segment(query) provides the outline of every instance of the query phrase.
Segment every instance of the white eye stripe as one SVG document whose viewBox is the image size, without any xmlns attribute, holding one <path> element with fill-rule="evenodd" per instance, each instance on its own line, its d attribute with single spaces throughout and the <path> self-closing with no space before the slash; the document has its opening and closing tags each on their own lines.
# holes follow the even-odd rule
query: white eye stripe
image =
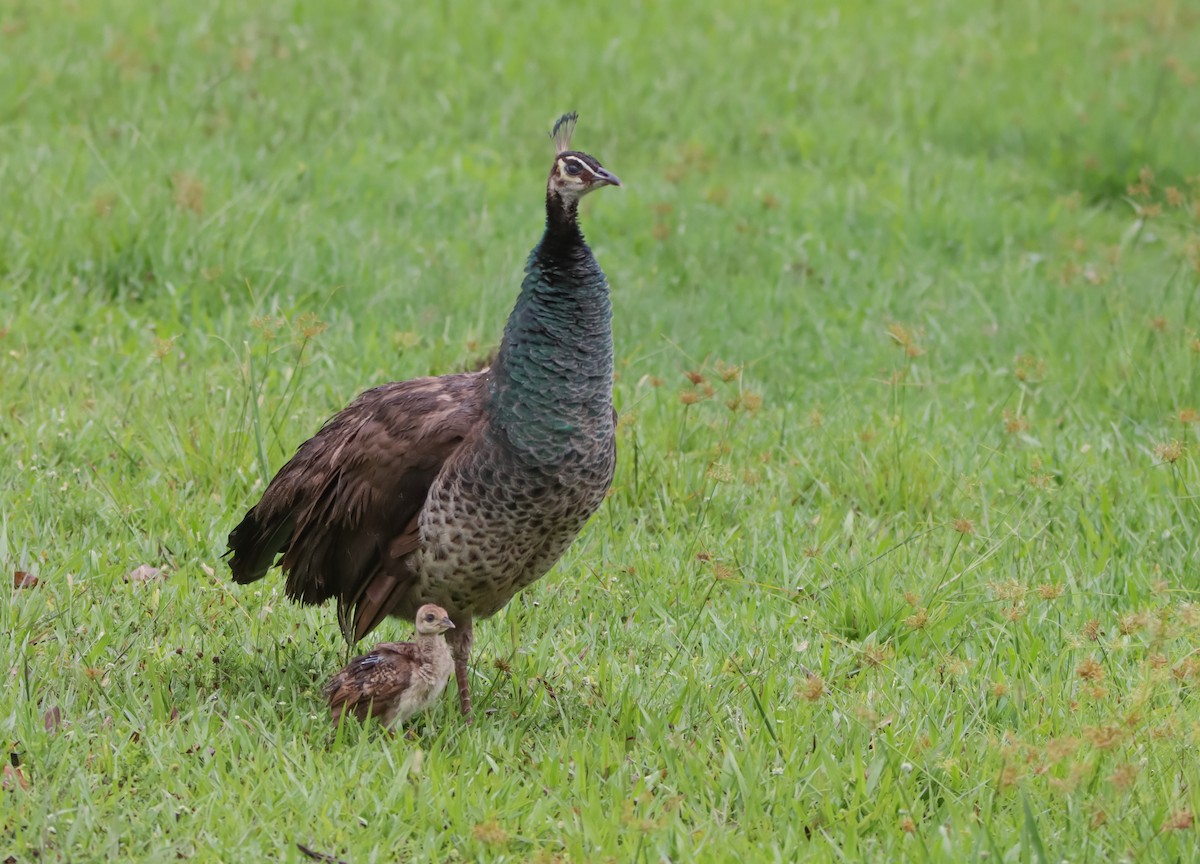
<svg viewBox="0 0 1200 864">
<path fill-rule="evenodd" d="M 569 164 L 573 164 L 579 169 L 579 173 L 585 171 L 592 172 L 592 169 L 586 163 L 574 156 L 569 156 L 563 158 L 564 168 Z"/>
</svg>

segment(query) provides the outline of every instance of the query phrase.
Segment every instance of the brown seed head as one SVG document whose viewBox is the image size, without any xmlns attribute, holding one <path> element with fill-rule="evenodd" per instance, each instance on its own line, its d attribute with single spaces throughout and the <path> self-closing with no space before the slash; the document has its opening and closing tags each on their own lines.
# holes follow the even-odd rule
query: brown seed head
<svg viewBox="0 0 1200 864">
<path fill-rule="evenodd" d="M 1044 376 L 1045 370 L 1045 361 L 1033 355 L 1023 354 L 1017 357 L 1015 362 L 1014 375 L 1019 381 L 1026 382 L 1040 381 Z"/>
<path fill-rule="evenodd" d="M 1154 454 L 1161 462 L 1171 464 L 1175 463 L 1183 456 L 1185 448 L 1183 442 L 1177 440 L 1173 440 L 1169 442 L 1157 444 L 1154 449 Z"/>
<path fill-rule="evenodd" d="M 253 329 L 257 330 L 264 341 L 270 341 L 274 340 L 280 330 L 287 326 L 287 320 L 281 317 L 275 316 L 260 316 L 252 319 L 250 325 Z"/>
<path fill-rule="evenodd" d="M 877 668 L 883 665 L 887 660 L 890 653 L 885 646 L 873 645 L 867 645 L 862 650 L 862 655 L 865 665 L 872 668 Z"/>
<path fill-rule="evenodd" d="M 1008 621 L 1014 623 L 1022 619 L 1025 615 L 1027 610 L 1024 601 L 1019 601 L 1005 608 L 1002 613 L 1003 617 Z"/>
<path fill-rule="evenodd" d="M 1017 601 L 1023 599 L 1026 593 L 1026 588 L 1021 582 L 1015 579 L 1011 579 L 1000 582 L 994 582 L 990 583 L 989 587 L 993 594 L 999 599 L 1004 600 Z"/>
<path fill-rule="evenodd" d="M 1045 748 L 1045 754 L 1050 761 L 1055 763 L 1060 762 L 1070 757 L 1078 750 L 1080 742 L 1076 739 L 1069 736 L 1062 736 L 1064 737 L 1053 738 L 1048 742 Z"/>
<path fill-rule="evenodd" d="M 1006 789 L 1011 788 L 1017 785 L 1023 773 L 1017 765 L 1010 763 L 1003 767 L 998 778 L 998 783 L 1001 789 Z"/>
<path fill-rule="evenodd" d="M 927 625 L 929 618 L 927 611 L 925 607 L 917 607 L 914 613 L 905 619 L 906 626 L 915 630 L 922 629 Z"/>
<path fill-rule="evenodd" d="M 728 382 L 733 380 L 741 375 L 744 366 L 737 364 L 727 364 L 720 360 L 717 360 L 714 367 L 716 373 L 723 381 Z"/>
<path fill-rule="evenodd" d="M 327 328 L 327 324 L 321 321 L 315 313 L 311 312 L 305 312 L 296 319 L 295 326 L 296 333 L 302 340 L 310 340 L 324 332 Z"/>
<path fill-rule="evenodd" d="M 1062 595 L 1063 589 L 1061 585 L 1048 583 L 1044 583 L 1038 586 L 1036 590 L 1040 598 L 1044 600 L 1049 601 L 1056 599 Z"/>
<path fill-rule="evenodd" d="M 1007 409 L 1005 409 L 1002 414 L 1003 419 L 1006 432 L 1011 435 L 1016 435 L 1029 430 L 1030 424 L 1026 418 Z"/>
<path fill-rule="evenodd" d="M 809 702 L 815 702 L 819 700 L 825 692 L 825 683 L 821 677 L 817 675 L 810 675 L 798 686 L 797 693 L 800 697 Z"/>
<path fill-rule="evenodd" d="M 1145 615 L 1141 613 L 1130 613 L 1122 616 L 1118 619 L 1118 632 L 1124 635 L 1130 635 L 1139 631 L 1145 627 L 1147 623 L 1147 619 Z"/>
<path fill-rule="evenodd" d="M 1124 730 L 1120 726 L 1112 725 L 1103 725 L 1105 726 L 1088 727 L 1084 729 L 1084 736 L 1097 748 L 1105 751 L 1115 749 L 1125 738 Z"/>
</svg>

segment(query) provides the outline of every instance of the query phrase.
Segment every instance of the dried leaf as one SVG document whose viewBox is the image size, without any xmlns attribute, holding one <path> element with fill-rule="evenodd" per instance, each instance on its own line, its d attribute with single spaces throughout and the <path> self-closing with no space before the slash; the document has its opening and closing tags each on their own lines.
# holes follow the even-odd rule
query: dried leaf
<svg viewBox="0 0 1200 864">
<path fill-rule="evenodd" d="M 59 706 L 54 706 L 45 712 L 43 718 L 44 727 L 48 733 L 53 734 L 57 732 L 62 723 L 61 716 L 61 712 Z"/>
<path fill-rule="evenodd" d="M 21 570 L 15 570 L 13 576 L 13 583 L 14 589 L 24 589 L 36 587 L 41 581 L 29 573 Z"/>
<path fill-rule="evenodd" d="M 130 571 L 125 575 L 124 580 L 129 583 L 144 583 L 158 580 L 162 580 L 167 577 L 163 569 L 146 564 L 142 564 Z"/>
<path fill-rule="evenodd" d="M 23 790 L 28 790 L 31 784 L 21 768 L 6 764 L 3 768 L 3 779 L 0 784 L 4 789 L 10 791 L 15 790 L 18 786 Z"/>
</svg>

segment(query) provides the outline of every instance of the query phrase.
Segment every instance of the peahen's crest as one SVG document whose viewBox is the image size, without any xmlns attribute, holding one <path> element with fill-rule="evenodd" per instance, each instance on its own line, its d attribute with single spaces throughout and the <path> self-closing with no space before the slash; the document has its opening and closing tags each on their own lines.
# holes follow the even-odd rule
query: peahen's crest
<svg viewBox="0 0 1200 864">
<path fill-rule="evenodd" d="M 556 154 L 560 154 L 569 150 L 572 136 L 578 119 L 578 112 L 571 112 L 561 116 L 555 124 L 550 135 L 556 148 Z"/>
</svg>

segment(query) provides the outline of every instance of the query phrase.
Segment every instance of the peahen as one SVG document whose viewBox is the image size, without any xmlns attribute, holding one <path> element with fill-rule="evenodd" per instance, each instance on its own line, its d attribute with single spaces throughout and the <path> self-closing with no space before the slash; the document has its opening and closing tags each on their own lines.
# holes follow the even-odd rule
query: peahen
<svg viewBox="0 0 1200 864">
<path fill-rule="evenodd" d="M 244 584 L 259 580 L 277 561 L 287 575 L 286 594 L 301 603 L 318 604 L 335 597 L 344 638 L 353 646 L 389 615 L 411 619 L 423 603 L 442 605 L 457 626 L 448 633 L 462 714 L 470 716 L 469 660 L 475 619 L 491 616 L 555 564 L 605 498 L 614 474 L 616 417 L 612 400 L 613 350 L 608 284 L 578 225 L 578 204 L 590 191 L 621 182 L 590 155 L 569 149 L 577 114 L 560 117 L 551 134 L 557 150 L 546 188 L 546 231 L 528 259 L 525 278 L 493 364 L 480 371 L 390 383 L 367 391 L 328 421 L 276 474 L 259 500 L 227 538 L 234 581 Z"/>
</svg>

